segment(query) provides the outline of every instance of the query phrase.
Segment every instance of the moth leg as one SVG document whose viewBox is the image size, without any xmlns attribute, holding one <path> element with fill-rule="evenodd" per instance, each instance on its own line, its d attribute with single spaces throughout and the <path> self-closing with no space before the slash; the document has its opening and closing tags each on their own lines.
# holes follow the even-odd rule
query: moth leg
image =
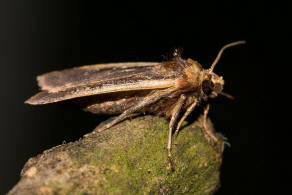
<svg viewBox="0 0 292 195">
<path fill-rule="evenodd" d="M 174 165 L 171 154 L 172 136 L 174 126 L 178 118 L 180 110 L 181 110 L 182 106 L 186 99 L 186 96 L 183 94 L 182 94 L 176 104 L 172 111 L 172 115 L 171 120 L 169 124 L 168 144 L 167 148 L 168 150 L 168 157 L 169 161 L 168 168 L 170 170 L 174 170 Z"/>
<path fill-rule="evenodd" d="M 204 135 L 208 141 L 209 142 L 212 144 L 216 143 L 218 140 L 217 136 L 213 133 L 211 129 L 207 127 L 207 117 L 210 107 L 209 103 L 205 108 L 204 111 L 202 123 L 202 127 L 204 134 Z"/>
<path fill-rule="evenodd" d="M 109 123 L 114 120 L 114 119 L 118 117 L 119 116 L 116 116 L 112 117 L 100 123 L 95 129 L 98 130 L 104 126 L 105 125 Z M 129 115 L 128 118 L 136 117 L 137 116 L 141 114 L 139 113 L 133 113 Z"/>
<path fill-rule="evenodd" d="M 196 98 L 193 103 L 189 106 L 184 114 L 178 123 L 178 124 L 175 131 L 174 136 L 174 138 L 175 140 L 177 136 L 180 128 L 183 122 L 194 109 L 196 106 L 198 101 L 197 100 Z"/>
<path fill-rule="evenodd" d="M 228 145 L 226 146 L 231 147 L 231 144 L 226 140 L 228 139 L 221 134 L 219 133 L 215 133 L 213 129 L 214 128 L 208 128 L 207 123 L 207 115 L 210 108 L 209 103 L 205 108 L 202 122 L 202 126 L 204 133 L 204 134 L 209 143 L 213 144 L 218 142 L 218 141 L 223 143 L 221 151 L 223 152 L 224 150 L 225 145 Z"/>
<path fill-rule="evenodd" d="M 176 88 L 168 88 L 166 89 L 157 91 L 145 97 L 144 99 L 137 103 L 137 105 L 133 106 L 126 110 L 120 115 L 113 120 L 103 126 L 96 131 L 99 132 L 100 132 L 107 129 L 124 120 L 130 116 L 134 113 L 144 108 L 144 107 L 156 102 L 163 97 L 166 96 L 176 90 L 174 89 Z"/>
</svg>

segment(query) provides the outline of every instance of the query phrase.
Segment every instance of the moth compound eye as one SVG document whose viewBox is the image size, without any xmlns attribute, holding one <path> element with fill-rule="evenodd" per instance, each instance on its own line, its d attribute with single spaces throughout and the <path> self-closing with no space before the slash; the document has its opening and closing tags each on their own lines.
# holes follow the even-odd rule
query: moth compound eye
<svg viewBox="0 0 292 195">
<path fill-rule="evenodd" d="M 204 93 L 204 94 L 209 95 L 212 93 L 214 86 L 213 82 L 209 80 L 204 80 L 202 83 L 202 89 Z"/>
<path fill-rule="evenodd" d="M 223 88 L 222 84 L 216 83 L 214 86 L 214 90 L 218 95 L 223 89 Z"/>
</svg>

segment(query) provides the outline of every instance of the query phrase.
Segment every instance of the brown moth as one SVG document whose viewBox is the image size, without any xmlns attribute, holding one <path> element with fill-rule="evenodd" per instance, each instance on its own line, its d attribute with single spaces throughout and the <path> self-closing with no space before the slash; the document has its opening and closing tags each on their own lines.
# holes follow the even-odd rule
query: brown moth
<svg viewBox="0 0 292 195">
<path fill-rule="evenodd" d="M 182 123 L 193 110 L 200 101 L 205 101 L 209 98 L 215 98 L 219 93 L 228 97 L 228 94 L 222 93 L 224 82 L 223 77 L 219 76 L 212 71 L 219 60 L 224 50 L 229 47 L 245 43 L 245 41 L 238 41 L 226 45 L 221 49 L 213 63 L 209 69 L 203 69 L 198 62 L 191 59 L 183 60 L 177 50 L 174 52 L 174 56 L 171 61 L 161 62 L 133 62 L 102 64 L 83 66 L 59 71 L 55 71 L 44 74 L 37 77 L 38 83 L 42 91 L 28 99 L 25 103 L 36 105 L 53 103 L 61 101 L 73 99 L 79 102 L 86 111 L 96 114 L 120 114 L 119 116 L 99 128 L 98 132 L 105 130 L 133 115 L 141 113 L 146 113 L 163 115 L 170 119 L 168 145 L 168 156 L 171 163 L 171 146 L 173 132 L 177 136 L 180 127 Z M 217 142 L 217 137 L 203 127 L 206 137 L 212 142 Z M 186 111 L 178 122 L 180 110 L 186 110 Z M 204 113 L 204 122 L 208 112 L 209 106 L 207 106 Z M 175 130 L 173 129 L 177 123 Z"/>
</svg>

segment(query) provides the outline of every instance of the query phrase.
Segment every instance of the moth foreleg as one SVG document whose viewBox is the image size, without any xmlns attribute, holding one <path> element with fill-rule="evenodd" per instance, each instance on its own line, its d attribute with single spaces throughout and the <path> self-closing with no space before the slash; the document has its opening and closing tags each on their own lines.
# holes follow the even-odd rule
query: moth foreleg
<svg viewBox="0 0 292 195">
<path fill-rule="evenodd" d="M 174 107 L 172 111 L 171 122 L 170 120 L 169 126 L 168 143 L 167 150 L 168 148 L 168 154 L 169 164 L 168 168 L 171 170 L 174 170 L 173 159 L 172 161 L 171 150 L 172 140 L 172 136 L 174 125 L 175 125 L 179 115 L 180 109 L 181 111 L 182 106 L 186 99 L 186 96 L 183 94 L 182 94 Z"/>
<path fill-rule="evenodd" d="M 204 135 L 208 141 L 209 142 L 212 144 L 216 143 L 218 140 L 218 139 L 211 129 L 207 127 L 207 117 L 210 107 L 209 103 L 205 108 L 204 111 L 202 123 L 202 127 L 204 134 Z"/>
<path fill-rule="evenodd" d="M 228 142 L 226 137 L 219 133 L 215 133 L 213 129 L 213 128 L 208 127 L 207 119 L 207 115 L 210 108 L 209 104 L 208 104 L 205 109 L 202 121 L 202 127 L 204 134 L 205 138 L 207 139 L 209 143 L 213 144 L 217 144 L 219 141 L 219 144 L 222 143 L 221 146 L 222 144 L 221 152 L 225 151 L 224 150 L 225 145 L 229 146 L 229 147 L 231 146 L 229 142 Z"/>
<path fill-rule="evenodd" d="M 189 106 L 184 114 L 178 123 L 174 134 L 174 136 L 175 140 L 177 136 L 180 128 L 183 122 L 194 109 L 196 106 L 198 101 L 197 100 L 196 98 L 193 103 Z"/>
<path fill-rule="evenodd" d="M 122 121 L 131 116 L 132 116 L 132 114 L 142 109 L 147 106 L 156 102 L 163 97 L 168 95 L 174 91 L 176 89 L 172 88 L 168 88 L 166 89 L 157 91 L 145 97 L 144 99 L 137 103 L 137 105 L 133 106 L 126 110 L 121 114 L 113 120 L 103 126 L 96 131 L 100 132 L 109 128 Z"/>
</svg>

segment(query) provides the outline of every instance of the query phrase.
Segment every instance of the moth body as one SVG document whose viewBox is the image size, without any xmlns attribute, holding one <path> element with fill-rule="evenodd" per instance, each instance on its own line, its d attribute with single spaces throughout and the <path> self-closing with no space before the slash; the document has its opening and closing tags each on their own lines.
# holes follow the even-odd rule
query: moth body
<svg viewBox="0 0 292 195">
<path fill-rule="evenodd" d="M 215 60 L 209 69 L 203 69 L 201 65 L 196 61 L 190 59 L 184 60 L 176 50 L 173 59 L 165 62 L 133 62 L 90 65 L 60 71 L 56 71 L 44 74 L 37 77 L 38 83 L 42 91 L 28 99 L 26 103 L 35 105 L 46 104 L 69 100 L 75 101 L 80 104 L 84 110 L 96 114 L 120 114 L 118 117 L 97 130 L 102 131 L 116 124 L 134 114 L 147 113 L 163 115 L 170 119 L 168 151 L 171 162 L 170 148 L 174 126 L 176 125 L 175 135 L 177 135 L 179 129 L 183 121 L 201 101 L 205 101 L 209 98 L 215 98 L 219 94 L 229 96 L 222 92 L 224 84 L 224 79 L 213 72 L 215 66 L 225 49 L 232 46 L 245 43 L 243 40 L 225 45 L 219 52 Z M 206 130 L 205 135 L 215 141 L 218 139 Z M 185 111 L 179 122 L 178 120 L 180 111 Z"/>
</svg>

